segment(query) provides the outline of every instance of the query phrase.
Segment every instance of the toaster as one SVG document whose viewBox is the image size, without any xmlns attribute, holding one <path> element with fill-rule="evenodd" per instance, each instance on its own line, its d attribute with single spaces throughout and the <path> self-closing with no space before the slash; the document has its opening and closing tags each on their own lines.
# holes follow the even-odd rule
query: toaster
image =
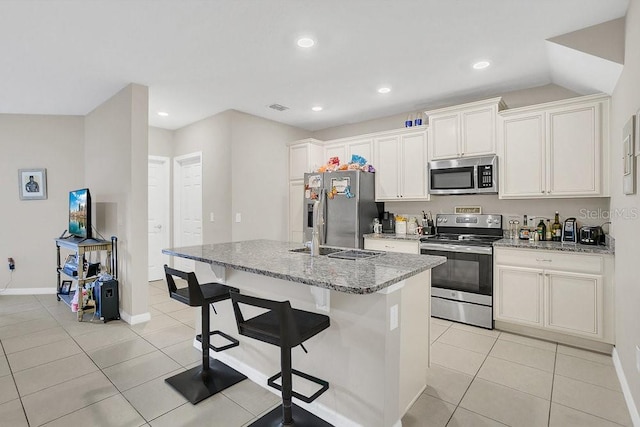
<svg viewBox="0 0 640 427">
<path fill-rule="evenodd" d="M 579 237 L 579 243 L 587 245 L 605 245 L 605 235 L 603 230 L 601 226 L 584 226 L 580 228 Z"/>
</svg>

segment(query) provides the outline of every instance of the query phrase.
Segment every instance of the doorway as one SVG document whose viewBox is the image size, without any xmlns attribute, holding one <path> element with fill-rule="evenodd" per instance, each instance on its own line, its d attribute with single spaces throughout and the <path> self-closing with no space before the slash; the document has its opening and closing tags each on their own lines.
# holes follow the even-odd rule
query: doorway
<svg viewBox="0 0 640 427">
<path fill-rule="evenodd" d="M 201 151 L 174 158 L 174 247 L 202 245 L 202 156 Z M 195 271 L 195 261 L 182 258 L 174 257 L 174 268 L 184 271 Z"/>
<path fill-rule="evenodd" d="M 169 256 L 161 254 L 162 249 L 167 248 L 171 246 L 170 235 L 170 159 L 167 157 L 153 156 L 149 156 L 148 161 L 148 259 L 149 265 L 148 280 L 152 281 L 164 279 L 164 272 L 163 265 L 169 263 Z"/>
</svg>

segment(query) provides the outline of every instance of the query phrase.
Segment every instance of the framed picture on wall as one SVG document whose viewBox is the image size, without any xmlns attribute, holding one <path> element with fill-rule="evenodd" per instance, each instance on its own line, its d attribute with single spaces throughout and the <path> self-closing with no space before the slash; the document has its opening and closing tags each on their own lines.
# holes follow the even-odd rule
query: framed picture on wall
<svg viewBox="0 0 640 427">
<path fill-rule="evenodd" d="M 42 200 L 47 199 L 46 169 L 42 168 L 35 169 L 19 169 L 18 173 L 19 177 L 19 195 L 21 200 Z"/>
</svg>

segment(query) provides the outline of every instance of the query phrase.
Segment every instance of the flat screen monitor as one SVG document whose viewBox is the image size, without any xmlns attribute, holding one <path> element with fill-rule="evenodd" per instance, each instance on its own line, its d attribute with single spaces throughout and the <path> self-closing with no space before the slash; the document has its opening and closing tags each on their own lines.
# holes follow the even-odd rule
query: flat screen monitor
<svg viewBox="0 0 640 427">
<path fill-rule="evenodd" d="M 85 188 L 69 192 L 69 233 L 74 236 L 87 239 L 92 238 L 91 215 L 91 198 L 89 189 Z"/>
</svg>

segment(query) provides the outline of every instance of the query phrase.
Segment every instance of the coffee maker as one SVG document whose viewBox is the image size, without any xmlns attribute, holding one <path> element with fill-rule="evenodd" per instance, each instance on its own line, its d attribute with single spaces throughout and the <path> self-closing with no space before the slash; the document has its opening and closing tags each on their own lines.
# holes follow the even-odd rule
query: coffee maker
<svg viewBox="0 0 640 427">
<path fill-rule="evenodd" d="M 385 233 L 395 233 L 395 216 L 394 214 L 387 211 L 384 211 L 382 217 L 382 232 Z"/>
<path fill-rule="evenodd" d="M 576 218 L 567 218 L 564 223 L 562 230 L 562 236 L 561 238 L 562 242 L 571 242 L 576 243 L 578 240 L 578 234 L 577 223 Z"/>
</svg>

